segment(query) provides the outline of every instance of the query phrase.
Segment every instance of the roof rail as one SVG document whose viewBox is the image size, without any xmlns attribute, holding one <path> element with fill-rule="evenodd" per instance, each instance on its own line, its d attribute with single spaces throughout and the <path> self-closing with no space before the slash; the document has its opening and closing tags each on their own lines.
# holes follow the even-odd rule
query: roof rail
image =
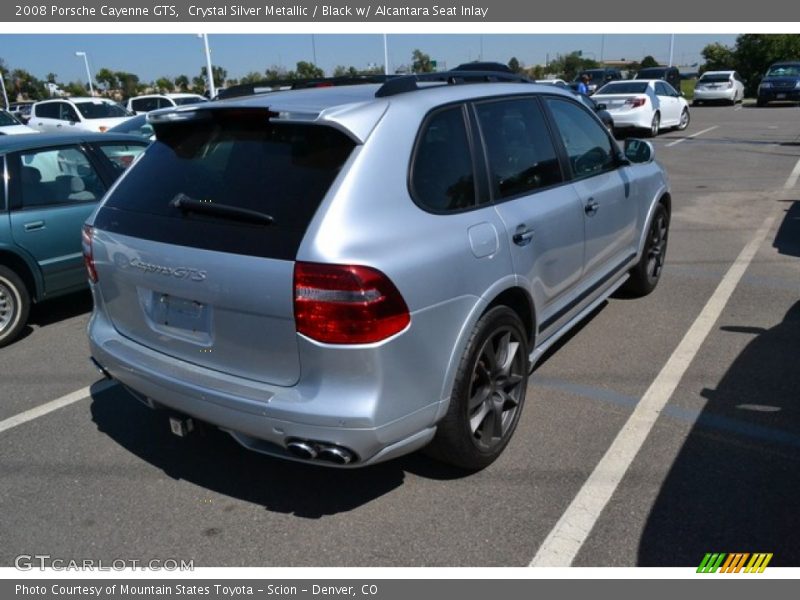
<svg viewBox="0 0 800 600">
<path fill-rule="evenodd" d="M 498 71 L 465 71 L 452 71 L 414 74 L 390 79 L 383 84 L 376 93 L 375 97 L 386 97 L 422 89 L 417 84 L 421 82 L 438 82 L 450 85 L 455 85 L 471 83 L 502 82 L 535 83 L 530 79 L 522 75 Z"/>
<path fill-rule="evenodd" d="M 366 84 L 383 83 L 398 76 L 390 75 L 364 75 L 299 79 L 267 80 L 236 85 L 220 90 L 215 99 L 219 100 L 284 90 Z"/>
</svg>

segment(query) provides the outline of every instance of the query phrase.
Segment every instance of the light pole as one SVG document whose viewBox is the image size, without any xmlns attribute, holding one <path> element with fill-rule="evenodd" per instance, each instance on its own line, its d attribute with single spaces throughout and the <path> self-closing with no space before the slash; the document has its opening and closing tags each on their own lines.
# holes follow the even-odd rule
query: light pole
<svg viewBox="0 0 800 600">
<path fill-rule="evenodd" d="M 90 92 L 90 94 L 93 98 L 94 94 L 94 90 L 92 82 L 92 77 L 91 72 L 89 66 L 87 53 L 83 51 L 76 51 L 75 55 L 79 57 L 83 57 L 85 65 L 88 81 Z"/>
<path fill-rule="evenodd" d="M 387 35 L 385 32 L 383 35 L 384 57 L 384 74 L 389 75 L 388 51 Z"/>
<path fill-rule="evenodd" d="M 204 42 L 204 47 L 206 60 L 207 76 L 209 91 L 209 98 L 212 99 L 216 96 L 216 91 L 214 81 L 210 51 L 207 34 L 197 34 L 199 38 L 202 38 Z"/>
<path fill-rule="evenodd" d="M 1 69 L 0 72 L 0 88 L 2 89 L 2 93 L 5 104 L 5 108 L 8 109 L 9 107 L 9 103 L 6 90 L 4 79 L 4 74 Z"/>
</svg>

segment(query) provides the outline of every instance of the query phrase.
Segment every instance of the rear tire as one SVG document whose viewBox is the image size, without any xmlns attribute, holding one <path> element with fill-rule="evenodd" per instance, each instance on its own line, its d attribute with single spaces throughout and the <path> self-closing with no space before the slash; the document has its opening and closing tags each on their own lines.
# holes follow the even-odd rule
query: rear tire
<svg viewBox="0 0 800 600">
<path fill-rule="evenodd" d="M 640 260 L 630 271 L 630 276 L 623 290 L 636 297 L 641 297 L 649 294 L 656 288 L 662 272 L 667 249 L 669 228 L 669 215 L 664 204 L 660 203 L 656 206 L 649 228 Z"/>
<path fill-rule="evenodd" d="M 646 136 L 650 138 L 655 138 L 658 134 L 660 127 L 660 115 L 657 111 L 653 117 L 649 130 L 647 130 Z"/>
<path fill-rule="evenodd" d="M 0 266 L 0 347 L 4 347 L 16 340 L 27 321 L 30 308 L 30 297 L 27 289 L 23 282 L 15 272 L 3 266 Z"/>
<path fill-rule="evenodd" d="M 506 447 L 518 423 L 524 404 L 529 372 L 527 339 L 524 327 L 517 313 L 505 306 L 498 306 L 483 315 L 476 325 L 470 338 L 458 369 L 447 413 L 438 426 L 435 438 L 425 451 L 433 457 L 454 466 L 471 471 L 481 470 L 494 462 Z"/>
</svg>

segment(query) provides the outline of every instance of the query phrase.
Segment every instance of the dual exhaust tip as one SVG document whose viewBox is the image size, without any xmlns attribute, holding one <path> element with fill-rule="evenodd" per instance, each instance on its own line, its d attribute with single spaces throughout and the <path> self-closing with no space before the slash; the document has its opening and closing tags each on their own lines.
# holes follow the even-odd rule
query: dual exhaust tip
<svg viewBox="0 0 800 600">
<path fill-rule="evenodd" d="M 288 451 L 295 457 L 305 460 L 314 460 L 316 459 L 330 462 L 341 465 L 347 465 L 356 460 L 356 454 L 348 449 L 343 447 L 331 444 L 300 440 L 292 440 L 287 445 Z"/>
</svg>

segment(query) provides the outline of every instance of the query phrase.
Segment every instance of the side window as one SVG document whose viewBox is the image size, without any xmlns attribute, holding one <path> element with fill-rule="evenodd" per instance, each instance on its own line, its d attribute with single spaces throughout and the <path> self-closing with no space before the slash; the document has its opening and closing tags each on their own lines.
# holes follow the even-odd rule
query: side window
<svg viewBox="0 0 800 600">
<path fill-rule="evenodd" d="M 484 102 L 476 105 L 479 124 L 486 147 L 491 178 L 496 198 L 508 198 L 560 183 L 563 179 L 556 153 L 540 108 L 534 98 L 519 99 Z"/>
<path fill-rule="evenodd" d="M 583 108 L 569 101 L 548 97 L 547 102 L 559 131 L 560 136 L 565 147 L 573 175 L 577 178 L 589 177 L 616 167 L 616 149 L 605 128 Z"/>
<path fill-rule="evenodd" d="M 70 105 L 66 103 L 60 103 L 60 113 L 59 118 L 62 120 L 72 122 L 76 122 L 81 121 L 79 117 L 76 110 Z"/>
<path fill-rule="evenodd" d="M 130 166 L 137 157 L 145 150 L 146 146 L 137 144 L 113 143 L 101 143 L 97 145 L 103 153 L 109 160 L 114 168 L 117 175 L 121 174 L 126 168 Z"/>
<path fill-rule="evenodd" d="M 42 118 L 48 118 L 59 119 L 59 103 L 48 103 L 36 106 L 36 116 Z"/>
<path fill-rule="evenodd" d="M 462 107 L 456 106 L 441 110 L 433 114 L 425 123 L 417 144 L 416 151 L 412 161 L 411 180 L 411 190 L 414 198 L 421 206 L 436 212 L 451 212 L 467 209 L 476 205 L 475 180 L 471 156 Z"/>
<path fill-rule="evenodd" d="M 131 109 L 138 112 L 147 110 L 146 106 L 147 100 L 145 99 L 136 99 L 131 101 Z"/>
<path fill-rule="evenodd" d="M 661 96 L 668 96 L 669 94 L 667 90 L 666 86 L 662 81 L 661 83 L 660 81 L 655 83 L 655 91 L 656 95 Z"/>
<path fill-rule="evenodd" d="M 166 98 L 158 98 L 157 108 L 171 108 L 175 106 L 175 104 L 170 99 Z"/>
<path fill-rule="evenodd" d="M 19 200 L 23 208 L 39 206 L 91 201 L 99 199 L 105 191 L 105 187 L 85 154 L 77 147 L 63 147 L 20 153 Z"/>
</svg>

